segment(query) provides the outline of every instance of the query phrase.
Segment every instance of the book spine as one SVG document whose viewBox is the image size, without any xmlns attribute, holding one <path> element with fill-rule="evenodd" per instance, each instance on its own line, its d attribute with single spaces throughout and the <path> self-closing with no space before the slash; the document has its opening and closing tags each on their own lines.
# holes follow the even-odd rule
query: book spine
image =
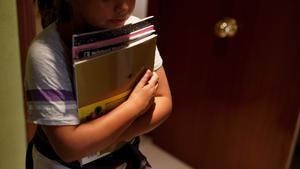
<svg viewBox="0 0 300 169">
<path fill-rule="evenodd" d="M 91 53 L 88 51 L 93 51 L 98 50 L 98 51 L 107 46 L 114 46 L 121 43 L 126 42 L 137 39 L 144 36 L 149 35 L 155 32 L 154 27 L 155 26 L 151 25 L 147 27 L 137 31 L 130 34 L 125 35 L 111 39 L 100 41 L 90 44 L 74 47 L 72 49 L 72 55 L 74 60 L 82 59 L 84 57 L 88 57 L 93 55 L 91 54 L 89 54 L 87 55 L 81 53 Z"/>
<path fill-rule="evenodd" d="M 72 40 L 73 38 L 73 46 L 78 46 L 96 42 L 96 41 L 109 39 L 112 38 L 124 35 L 129 34 L 135 31 L 148 26 L 153 25 L 154 25 L 154 17 L 149 17 L 149 18 L 133 24 L 129 24 L 124 26 L 124 27 L 111 30 L 97 32 L 89 33 L 85 34 L 73 35 Z"/>
</svg>

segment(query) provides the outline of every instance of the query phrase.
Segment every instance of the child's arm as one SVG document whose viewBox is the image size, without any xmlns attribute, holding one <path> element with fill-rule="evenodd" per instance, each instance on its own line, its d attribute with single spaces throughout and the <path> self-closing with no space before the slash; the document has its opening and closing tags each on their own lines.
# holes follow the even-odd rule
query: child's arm
<svg viewBox="0 0 300 169">
<path fill-rule="evenodd" d="M 74 161 L 80 159 L 85 156 L 90 154 L 101 150 L 107 147 L 113 143 L 117 141 L 120 136 L 131 124 L 135 119 L 145 112 L 145 110 L 153 104 L 153 99 L 157 89 L 158 76 L 154 74 L 153 75 L 151 71 L 147 71 L 143 77 L 137 85 L 130 96 L 129 99 L 113 110 L 105 115 L 98 118 L 89 122 L 81 124 L 77 126 L 42 126 L 51 144 L 56 152 L 64 161 L 69 162 Z"/>
<path fill-rule="evenodd" d="M 148 132 L 152 130 L 158 126 L 168 118 L 171 112 L 172 106 L 172 100 L 170 91 L 166 75 L 163 66 L 156 71 L 159 77 L 158 87 L 159 86 L 156 94 L 154 102 L 155 104 L 147 111 L 150 111 L 146 113 L 141 116 L 137 119 L 132 124 L 122 135 L 119 139 L 118 141 L 130 140 L 134 137 L 141 135 Z"/>
</svg>

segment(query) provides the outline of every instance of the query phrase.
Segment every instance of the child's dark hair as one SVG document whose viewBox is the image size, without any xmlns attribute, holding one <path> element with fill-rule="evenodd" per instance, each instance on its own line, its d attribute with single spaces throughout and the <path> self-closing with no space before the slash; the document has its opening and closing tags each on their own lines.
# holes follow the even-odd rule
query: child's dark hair
<svg viewBox="0 0 300 169">
<path fill-rule="evenodd" d="M 50 24 L 55 21 L 59 19 L 62 21 L 68 21 L 71 17 L 72 13 L 71 6 L 67 1 L 69 0 L 37 0 L 37 3 L 40 15 L 41 15 L 41 23 L 43 28 L 47 27 Z"/>
</svg>

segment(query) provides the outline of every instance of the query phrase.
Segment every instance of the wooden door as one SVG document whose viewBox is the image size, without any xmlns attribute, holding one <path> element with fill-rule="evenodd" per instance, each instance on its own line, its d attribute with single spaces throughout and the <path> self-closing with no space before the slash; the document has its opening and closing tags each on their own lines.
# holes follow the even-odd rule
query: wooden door
<svg viewBox="0 0 300 169">
<path fill-rule="evenodd" d="M 149 4 L 149 13 L 157 16 L 158 20 L 159 48 L 163 57 L 173 96 L 174 108 L 172 116 L 160 127 L 152 133 L 154 142 L 195 168 L 204 169 L 281 169 L 288 168 L 297 135 L 297 125 L 299 113 L 300 97 L 300 1 L 290 0 L 215 0 L 204 1 L 194 0 L 189 1 L 173 0 L 151 0 Z M 236 18 L 238 28 L 237 34 L 231 38 L 219 38 L 214 33 L 214 25 L 224 17 Z"/>
</svg>

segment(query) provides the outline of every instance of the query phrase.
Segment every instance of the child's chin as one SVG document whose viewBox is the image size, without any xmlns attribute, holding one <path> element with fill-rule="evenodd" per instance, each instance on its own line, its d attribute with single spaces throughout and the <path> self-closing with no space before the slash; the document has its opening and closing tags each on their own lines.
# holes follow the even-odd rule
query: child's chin
<svg viewBox="0 0 300 169">
<path fill-rule="evenodd" d="M 88 28 L 87 32 L 98 31 L 98 30 L 113 29 L 119 28 L 125 25 L 124 24 L 124 23 L 120 24 L 111 24 L 105 25 L 93 26 Z"/>
<path fill-rule="evenodd" d="M 124 26 L 124 24 L 120 25 L 118 25 L 115 27 L 113 28 L 119 28 Z"/>
<path fill-rule="evenodd" d="M 111 25 L 108 27 L 113 28 L 119 28 L 123 26 L 124 26 L 125 22 L 112 22 L 108 25 Z"/>
</svg>

